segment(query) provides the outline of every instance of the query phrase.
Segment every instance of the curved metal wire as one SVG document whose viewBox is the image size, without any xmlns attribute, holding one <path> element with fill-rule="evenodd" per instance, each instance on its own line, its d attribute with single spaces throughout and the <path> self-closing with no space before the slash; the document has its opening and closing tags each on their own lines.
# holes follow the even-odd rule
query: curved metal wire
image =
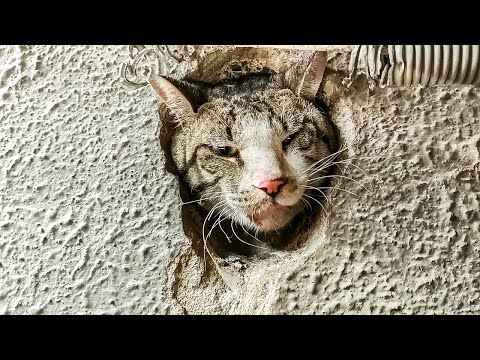
<svg viewBox="0 0 480 360">
<path fill-rule="evenodd" d="M 167 46 L 151 46 L 147 47 L 144 45 L 130 45 L 128 48 L 130 59 L 126 60 L 121 66 L 120 71 L 120 75 L 123 85 L 131 89 L 137 89 L 148 85 L 153 76 L 158 74 L 163 75 L 168 75 L 168 69 L 165 51 L 170 53 Z"/>
</svg>

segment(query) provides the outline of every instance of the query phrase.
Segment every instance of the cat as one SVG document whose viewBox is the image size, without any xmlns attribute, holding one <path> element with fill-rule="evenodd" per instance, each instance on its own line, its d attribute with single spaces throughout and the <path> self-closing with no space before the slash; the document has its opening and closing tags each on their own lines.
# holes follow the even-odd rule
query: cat
<svg viewBox="0 0 480 360">
<path fill-rule="evenodd" d="M 283 74 L 251 74 L 237 79 L 214 83 L 182 80 L 158 75 L 150 83 L 162 101 L 160 109 L 160 120 L 167 135 L 163 137 L 163 149 L 168 149 L 171 169 L 188 188 L 189 203 L 194 203 L 205 209 L 202 238 L 205 243 L 213 227 L 221 228 L 224 243 L 236 239 L 253 247 L 261 247 L 260 242 L 280 238 L 296 219 L 321 200 L 325 192 L 331 161 L 337 149 L 335 128 L 316 97 L 326 64 L 326 52 L 305 53 L 295 66 Z M 204 229 L 208 220 L 210 229 Z"/>
</svg>

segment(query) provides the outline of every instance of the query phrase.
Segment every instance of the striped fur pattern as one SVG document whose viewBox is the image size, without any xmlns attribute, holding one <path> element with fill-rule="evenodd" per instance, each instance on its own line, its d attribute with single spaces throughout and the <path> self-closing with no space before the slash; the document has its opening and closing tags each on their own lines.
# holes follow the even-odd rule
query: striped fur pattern
<svg viewBox="0 0 480 360">
<path fill-rule="evenodd" d="M 336 143 L 334 130 L 322 109 L 315 105 L 314 100 L 301 97 L 298 88 L 292 88 L 291 76 L 288 81 L 281 75 L 255 75 L 219 84 L 191 83 L 169 78 L 158 77 L 153 86 L 163 101 L 162 122 L 172 128 L 170 148 L 173 162 L 177 173 L 189 186 L 193 200 L 219 219 L 225 219 L 253 233 L 279 231 L 284 228 L 298 215 L 311 205 L 309 198 L 319 199 L 319 193 L 313 189 L 326 181 L 322 175 L 328 175 L 329 167 L 321 168 L 322 160 L 328 159 L 335 151 Z M 259 186 L 266 179 L 281 179 L 282 183 L 274 197 Z M 319 84 L 319 79 L 310 74 L 300 80 L 311 78 Z M 313 173 L 311 169 L 320 169 Z"/>
</svg>

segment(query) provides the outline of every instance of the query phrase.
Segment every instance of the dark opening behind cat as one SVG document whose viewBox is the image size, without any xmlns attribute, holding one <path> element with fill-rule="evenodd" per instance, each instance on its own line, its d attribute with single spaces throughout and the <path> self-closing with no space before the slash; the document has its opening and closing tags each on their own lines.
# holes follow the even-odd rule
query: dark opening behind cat
<svg viewBox="0 0 480 360">
<path fill-rule="evenodd" d="M 206 210 L 206 219 L 203 225 L 203 242 L 210 236 L 212 227 L 219 227 L 229 242 L 231 237 L 254 246 L 255 241 L 267 241 L 281 233 L 308 209 L 320 201 L 330 169 L 330 164 L 337 149 L 335 131 L 316 99 L 326 62 L 326 52 L 307 53 L 297 65 L 284 74 L 256 74 L 216 84 L 183 81 L 176 79 L 158 76 L 152 80 L 152 85 L 163 102 L 160 111 L 162 125 L 171 128 L 168 144 L 176 174 L 189 186 L 192 199 Z M 205 229 L 206 222 L 210 219 L 210 229 Z"/>
</svg>

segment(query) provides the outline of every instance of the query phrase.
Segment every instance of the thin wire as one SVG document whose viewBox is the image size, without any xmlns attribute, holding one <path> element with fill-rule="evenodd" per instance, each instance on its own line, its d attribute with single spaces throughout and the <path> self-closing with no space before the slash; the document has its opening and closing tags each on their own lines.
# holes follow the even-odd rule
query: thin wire
<svg viewBox="0 0 480 360">
<path fill-rule="evenodd" d="M 168 71 L 166 53 L 160 46 L 131 45 L 128 47 L 129 57 L 121 66 L 120 71 L 121 82 L 124 86 L 131 89 L 138 89 L 148 85 L 153 76 L 158 75 L 167 75 Z M 168 48 L 166 45 L 167 54 L 172 54 Z M 172 56 L 178 63 L 178 57 Z M 147 64 L 141 60 L 146 60 Z"/>
</svg>

